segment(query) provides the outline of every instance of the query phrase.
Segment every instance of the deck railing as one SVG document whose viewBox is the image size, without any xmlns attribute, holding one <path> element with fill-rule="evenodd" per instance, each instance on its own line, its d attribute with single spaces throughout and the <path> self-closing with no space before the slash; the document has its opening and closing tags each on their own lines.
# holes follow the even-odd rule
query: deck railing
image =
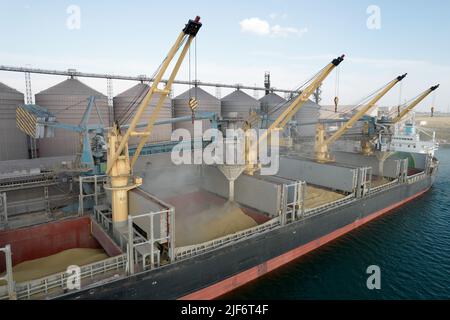
<svg viewBox="0 0 450 320">
<path fill-rule="evenodd" d="M 304 215 L 305 217 L 309 217 L 320 213 L 339 206 L 343 204 L 351 202 L 355 200 L 355 196 L 354 194 L 350 194 L 344 198 L 342 198 L 333 202 L 327 203 L 323 205 L 313 208 L 306 209 Z"/>
<path fill-rule="evenodd" d="M 48 294 L 50 290 L 58 289 L 62 291 L 66 290 L 68 281 L 70 275 L 66 272 L 61 272 L 38 279 L 20 283 L 16 283 L 15 288 L 15 292 L 18 299 L 28 299 L 41 294 Z M 124 272 L 127 264 L 127 258 L 126 254 L 124 254 L 82 266 L 80 266 L 80 281 L 87 278 L 93 279 L 96 275 L 104 274 L 115 269 L 120 272 Z M 9 298 L 8 295 L 7 286 L 0 286 L 0 300 L 5 300 Z"/>
<path fill-rule="evenodd" d="M 268 230 L 280 226 L 279 216 L 262 224 L 254 227 L 219 238 L 199 244 L 195 245 L 187 246 L 183 247 L 175 248 L 175 260 L 179 260 L 208 251 L 226 244 L 240 240 L 259 233 L 264 232 Z"/>
<path fill-rule="evenodd" d="M 410 176 L 407 178 L 407 182 L 408 184 L 412 184 L 418 181 L 423 179 L 427 176 L 425 172 L 420 172 L 420 173 Z"/>
<path fill-rule="evenodd" d="M 367 194 L 368 195 L 372 195 L 380 192 L 391 188 L 397 185 L 398 185 L 399 181 L 400 180 L 396 179 L 388 183 L 381 185 L 377 187 L 371 188 Z"/>
</svg>

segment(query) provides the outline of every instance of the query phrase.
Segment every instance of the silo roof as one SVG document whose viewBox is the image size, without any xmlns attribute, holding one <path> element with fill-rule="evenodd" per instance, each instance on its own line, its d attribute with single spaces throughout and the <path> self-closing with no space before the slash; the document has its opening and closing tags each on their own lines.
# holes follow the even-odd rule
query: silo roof
<svg viewBox="0 0 450 320">
<path fill-rule="evenodd" d="M 190 89 L 181 94 L 174 98 L 172 99 L 177 100 L 187 100 L 191 97 L 196 97 L 198 101 L 199 100 L 211 100 L 219 102 L 219 99 L 218 99 L 209 93 L 202 89 L 198 87 L 194 87 Z"/>
<path fill-rule="evenodd" d="M 313 101 L 309 99 L 303 104 L 303 107 L 310 108 L 314 108 L 318 110 L 322 107 L 321 106 Z"/>
<path fill-rule="evenodd" d="M 274 93 L 270 93 L 259 99 L 259 101 L 263 104 L 274 105 L 276 105 L 287 102 L 286 101 L 286 100 L 280 96 Z"/>
<path fill-rule="evenodd" d="M 222 98 L 221 101 L 235 101 L 244 102 L 248 104 L 259 104 L 259 101 L 255 99 L 246 93 L 240 90 L 237 90 L 233 92 Z"/>
<path fill-rule="evenodd" d="M 116 97 L 120 98 L 137 97 L 143 95 L 147 91 L 143 91 L 147 88 L 149 88 L 149 85 L 144 83 L 138 83 L 130 88 L 115 96 Z"/>
<path fill-rule="evenodd" d="M 3 93 L 10 93 L 23 95 L 23 93 L 19 92 L 19 91 L 4 84 L 0 82 L 0 92 Z"/>
<path fill-rule="evenodd" d="M 76 79 L 72 79 L 70 78 L 55 85 L 38 93 L 37 95 L 92 95 L 104 97 L 106 98 L 106 96 Z"/>
</svg>

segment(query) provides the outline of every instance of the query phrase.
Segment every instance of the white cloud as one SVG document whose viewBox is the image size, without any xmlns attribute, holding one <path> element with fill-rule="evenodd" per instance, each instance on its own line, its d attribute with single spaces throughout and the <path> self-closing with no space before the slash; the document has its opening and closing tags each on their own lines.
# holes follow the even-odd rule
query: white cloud
<svg viewBox="0 0 450 320">
<path fill-rule="evenodd" d="M 241 30 L 243 32 L 247 33 L 251 33 L 264 36 L 265 35 L 269 35 L 270 33 L 270 26 L 268 22 L 264 20 L 262 20 L 258 18 L 249 18 L 245 19 L 240 22 Z"/>
<path fill-rule="evenodd" d="M 256 17 L 244 19 L 240 23 L 241 31 L 245 33 L 255 34 L 259 36 L 283 37 L 296 36 L 301 36 L 308 31 L 307 28 L 300 29 L 293 27 L 283 27 L 279 25 L 270 26 L 269 22 Z M 277 14 L 271 14 L 272 16 Z"/>
</svg>

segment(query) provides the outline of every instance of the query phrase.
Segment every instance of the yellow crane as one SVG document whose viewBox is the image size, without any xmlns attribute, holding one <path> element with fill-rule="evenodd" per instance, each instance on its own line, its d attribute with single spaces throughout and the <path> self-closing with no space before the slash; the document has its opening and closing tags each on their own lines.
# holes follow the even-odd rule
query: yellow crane
<svg viewBox="0 0 450 320">
<path fill-rule="evenodd" d="M 420 94 L 415 98 L 411 99 L 410 101 L 398 107 L 398 111 L 396 116 L 391 119 L 384 119 L 384 116 L 380 121 L 381 124 L 390 126 L 391 127 L 400 121 L 429 95 L 439 87 L 439 85 L 435 85 L 426 90 Z M 378 139 L 380 139 L 380 134 L 383 134 L 382 130 L 376 134 L 372 136 L 368 136 L 368 126 L 366 122 L 363 131 L 363 137 L 361 141 L 362 154 L 369 155 L 373 153 L 372 144 Z M 384 132 L 388 134 L 392 134 L 392 132 Z M 383 157 L 387 155 L 382 152 Z M 391 129 L 387 131 L 392 131 Z M 379 154 L 376 156 L 380 156 Z M 403 107 L 403 109 L 400 108 Z"/>
<path fill-rule="evenodd" d="M 334 161 L 329 153 L 328 147 L 337 140 L 344 134 L 362 117 L 386 94 L 391 90 L 394 86 L 405 78 L 407 74 L 405 74 L 395 78 L 394 80 L 390 81 L 387 85 L 380 89 L 376 95 L 353 116 L 331 136 L 327 138 L 325 134 L 325 128 L 324 124 L 318 124 L 316 129 L 315 150 L 315 156 L 317 161 L 321 162 L 325 162 Z"/>
<path fill-rule="evenodd" d="M 200 17 L 197 16 L 194 20 L 189 20 L 181 32 L 157 71 L 150 89 L 141 102 L 125 134 L 122 133 L 117 122 L 108 134 L 107 169 L 108 181 L 105 189 L 110 190 L 112 198 L 112 219 L 114 224 L 125 224 L 128 218 L 128 191 L 134 189 L 142 184 L 142 178 L 133 175 L 132 170 L 139 156 L 141 151 L 152 132 L 154 124 L 158 117 L 160 111 L 166 98 L 169 94 L 173 83 L 192 42 L 202 25 L 200 22 Z M 160 95 L 156 105 L 149 119 L 148 119 L 146 128 L 142 131 L 137 131 L 137 126 L 152 98 L 155 93 Z M 173 68 L 167 81 L 162 89 L 158 88 L 159 85 L 170 64 L 175 57 L 180 48 L 182 48 Z M 128 142 L 131 137 L 139 137 L 139 143 L 135 152 L 130 162 L 128 152 Z"/>
<path fill-rule="evenodd" d="M 269 137 L 272 132 L 283 129 L 287 123 L 291 120 L 298 111 L 316 90 L 329 75 L 344 59 L 345 54 L 334 59 L 315 75 L 309 82 L 306 88 L 300 92 L 298 96 L 293 101 L 275 120 L 263 134 L 259 138 L 257 143 L 258 147 L 263 141 Z M 255 159 L 255 155 L 251 155 L 247 149 L 246 152 L 246 162 L 247 164 L 246 173 L 252 175 L 259 167 L 259 165 L 253 165 L 251 159 Z M 244 130 L 249 128 L 248 121 Z"/>
<path fill-rule="evenodd" d="M 426 90 L 422 93 L 414 100 L 402 110 L 399 110 L 399 112 L 397 116 L 391 121 L 392 125 L 397 123 L 403 118 L 419 104 L 430 94 L 434 91 L 439 87 L 439 83 L 438 85 L 433 86 Z"/>
<path fill-rule="evenodd" d="M 322 69 L 312 78 L 307 82 L 308 84 L 306 88 L 302 91 L 298 95 L 289 106 L 269 127 L 259 138 L 256 144 L 256 148 L 252 148 L 250 129 L 258 124 L 260 120 L 259 116 L 253 111 L 244 122 L 242 128 L 244 132 L 245 145 L 245 149 L 244 153 L 245 157 L 245 162 L 243 165 L 235 164 L 224 164 L 218 165 L 218 169 L 222 172 L 229 182 L 229 201 L 234 201 L 234 181 L 240 176 L 244 170 L 247 174 L 252 175 L 261 168 L 258 162 L 257 149 L 261 144 L 272 132 L 282 129 L 322 83 L 331 72 L 343 61 L 345 56 L 343 55 L 334 59 Z"/>
</svg>

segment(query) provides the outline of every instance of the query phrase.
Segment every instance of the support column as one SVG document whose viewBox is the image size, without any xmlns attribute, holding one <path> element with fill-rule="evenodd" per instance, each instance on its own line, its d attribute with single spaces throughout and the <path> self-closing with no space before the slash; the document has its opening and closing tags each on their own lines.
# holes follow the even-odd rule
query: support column
<svg viewBox="0 0 450 320">
<path fill-rule="evenodd" d="M 6 192 L 0 194 L 0 204 L 2 208 L 2 213 L 1 211 L 2 217 L 2 219 L 0 219 L 0 223 L 1 221 L 7 228 L 8 222 L 7 205 L 7 201 Z"/>
<path fill-rule="evenodd" d="M 10 301 L 11 300 L 17 300 L 17 297 L 14 288 L 15 287 L 13 277 L 12 259 L 11 256 L 11 248 L 9 244 L 7 244 L 4 248 L 0 248 L 0 251 L 3 251 L 5 255 L 6 269 L 6 274 L 4 277 L 0 277 L 0 280 L 5 280 L 7 283 L 8 293 Z"/>
<path fill-rule="evenodd" d="M 134 243 L 133 224 L 132 217 L 128 215 L 128 245 L 127 243 L 128 251 L 128 266 L 129 266 L 128 270 L 130 275 L 134 274 Z"/>
</svg>

